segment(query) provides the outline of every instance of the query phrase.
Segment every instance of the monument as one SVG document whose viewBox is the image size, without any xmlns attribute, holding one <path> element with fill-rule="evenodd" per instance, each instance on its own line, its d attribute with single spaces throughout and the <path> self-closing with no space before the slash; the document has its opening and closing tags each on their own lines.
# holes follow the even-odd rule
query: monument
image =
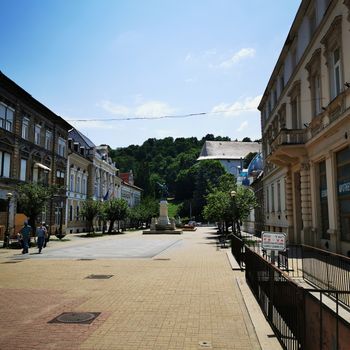
<svg viewBox="0 0 350 350">
<path fill-rule="evenodd" d="M 182 230 L 176 228 L 175 221 L 174 219 L 169 220 L 168 211 L 168 204 L 167 199 L 168 190 L 166 184 L 157 183 L 161 191 L 161 199 L 159 205 L 159 218 L 152 218 L 150 230 L 143 231 L 143 234 L 182 234 Z"/>
</svg>

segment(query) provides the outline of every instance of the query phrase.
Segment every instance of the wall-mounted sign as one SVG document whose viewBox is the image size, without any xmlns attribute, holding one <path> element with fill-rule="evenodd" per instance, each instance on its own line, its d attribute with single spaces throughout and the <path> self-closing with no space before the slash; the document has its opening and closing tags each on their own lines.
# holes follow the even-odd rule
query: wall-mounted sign
<svg viewBox="0 0 350 350">
<path fill-rule="evenodd" d="M 342 183 L 338 183 L 338 194 L 341 195 L 349 194 L 350 192 L 350 182 L 344 182 Z"/>
<path fill-rule="evenodd" d="M 286 249 L 286 235 L 285 233 L 273 232 L 269 232 L 263 231 L 262 234 L 262 248 L 266 250 L 285 251 Z"/>
</svg>

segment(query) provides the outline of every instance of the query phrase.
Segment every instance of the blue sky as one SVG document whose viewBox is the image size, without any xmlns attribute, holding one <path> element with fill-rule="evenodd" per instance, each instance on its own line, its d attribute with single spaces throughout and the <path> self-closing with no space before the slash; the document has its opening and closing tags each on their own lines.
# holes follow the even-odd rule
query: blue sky
<svg viewBox="0 0 350 350">
<path fill-rule="evenodd" d="M 107 143 L 113 148 L 142 143 L 149 138 L 204 136 L 209 133 L 240 140 L 244 137 L 260 138 L 260 121 L 257 106 L 277 59 L 301 0 L 297 0 L 135 0 L 0 0 L 1 10 L 0 30 L 2 34 L 2 48 L 0 58 L 0 70 L 50 109 L 67 120 L 97 144 Z M 161 116 L 210 112 L 205 115 L 182 118 L 152 119 Z M 103 119 L 135 118 L 150 117 L 146 120 L 103 121 Z M 86 122 L 70 121 L 81 119 L 90 120 Z"/>
</svg>

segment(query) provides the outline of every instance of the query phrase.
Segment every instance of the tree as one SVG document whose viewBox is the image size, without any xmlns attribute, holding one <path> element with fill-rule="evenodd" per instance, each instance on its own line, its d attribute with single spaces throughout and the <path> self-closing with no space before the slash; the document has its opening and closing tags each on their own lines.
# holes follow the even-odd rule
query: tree
<svg viewBox="0 0 350 350">
<path fill-rule="evenodd" d="M 95 232 L 94 229 L 93 222 L 96 217 L 101 213 L 101 202 L 93 200 L 94 199 L 89 198 L 82 203 L 81 214 L 84 218 L 85 217 L 88 223 L 88 232 L 89 234 L 92 228 L 93 233 Z"/>
<path fill-rule="evenodd" d="M 236 192 L 235 200 L 236 204 L 237 212 L 237 218 L 240 222 L 246 220 L 249 215 L 250 211 L 252 210 L 258 206 L 258 203 L 254 192 L 251 188 L 244 186 L 238 186 Z"/>
<path fill-rule="evenodd" d="M 225 222 L 229 221 L 232 217 L 230 203 L 230 195 L 228 192 L 224 192 L 216 189 L 214 191 L 208 194 L 207 199 L 207 203 L 203 209 L 203 217 L 207 220 L 213 222 L 218 222 L 219 229 L 222 230 Z"/>
<path fill-rule="evenodd" d="M 242 140 L 242 142 L 252 142 L 252 140 L 248 137 L 244 137 Z"/>
<path fill-rule="evenodd" d="M 118 223 L 118 233 L 120 229 L 120 221 L 126 219 L 128 214 L 128 204 L 125 199 L 114 198 L 103 203 L 103 210 L 105 214 L 105 218 L 110 221 L 110 223 L 108 231 L 109 235 L 111 233 L 114 226 L 115 221 L 119 222 Z"/>
<path fill-rule="evenodd" d="M 226 172 L 224 168 L 219 161 L 215 160 L 203 160 L 196 164 L 194 169 L 195 173 L 194 177 L 195 181 L 195 188 L 193 193 L 192 210 L 193 215 L 201 217 L 203 208 L 206 203 L 206 197 L 211 191 L 214 188 L 218 185 L 219 178 Z"/>
<path fill-rule="evenodd" d="M 60 189 L 58 186 L 44 186 L 40 184 L 34 183 L 26 183 L 28 184 L 18 185 L 18 199 L 19 205 L 24 214 L 29 218 L 29 222 L 34 234 L 36 225 L 37 218 L 42 212 L 44 207 L 47 203 L 54 195 L 59 193 Z"/>
</svg>

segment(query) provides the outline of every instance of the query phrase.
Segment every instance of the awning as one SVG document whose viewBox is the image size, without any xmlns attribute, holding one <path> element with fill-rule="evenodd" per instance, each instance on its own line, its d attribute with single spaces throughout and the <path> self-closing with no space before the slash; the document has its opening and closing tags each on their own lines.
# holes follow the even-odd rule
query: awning
<svg viewBox="0 0 350 350">
<path fill-rule="evenodd" d="M 34 166 L 35 167 L 37 167 L 43 169 L 45 171 L 46 171 L 50 172 L 51 170 L 51 169 L 43 164 L 39 163 L 35 163 Z"/>
</svg>

